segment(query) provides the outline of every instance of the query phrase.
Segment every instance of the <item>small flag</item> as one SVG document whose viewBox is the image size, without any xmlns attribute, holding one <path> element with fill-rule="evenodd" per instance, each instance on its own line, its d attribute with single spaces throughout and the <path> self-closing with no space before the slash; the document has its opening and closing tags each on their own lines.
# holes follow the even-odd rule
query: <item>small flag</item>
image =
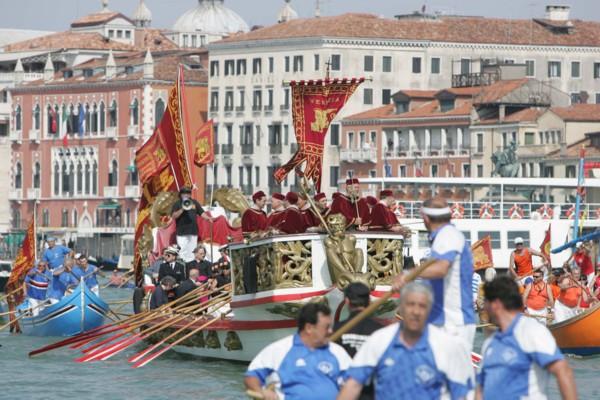
<svg viewBox="0 0 600 400">
<path fill-rule="evenodd" d="M 487 236 L 474 243 L 471 247 L 473 258 L 473 267 L 474 271 L 475 271 L 491 267 L 493 267 L 493 260 L 491 242 L 491 236 Z"/>
<path fill-rule="evenodd" d="M 62 125 L 61 129 L 63 134 L 62 141 L 62 143 L 64 147 L 68 147 L 68 140 L 67 131 L 68 117 L 66 107 L 62 107 L 62 121 L 61 125 Z"/>
<path fill-rule="evenodd" d="M 56 134 L 58 130 L 58 120 L 57 122 L 58 116 L 55 108 L 52 108 L 51 111 L 51 120 L 50 133 Z"/>
<path fill-rule="evenodd" d="M 79 104 L 78 113 L 78 132 L 79 136 L 83 136 L 85 131 L 85 110 L 82 104 Z"/>
<path fill-rule="evenodd" d="M 213 120 L 209 120 L 200 127 L 194 138 L 194 164 L 200 167 L 207 164 L 212 164 L 214 161 L 214 141 Z"/>
</svg>

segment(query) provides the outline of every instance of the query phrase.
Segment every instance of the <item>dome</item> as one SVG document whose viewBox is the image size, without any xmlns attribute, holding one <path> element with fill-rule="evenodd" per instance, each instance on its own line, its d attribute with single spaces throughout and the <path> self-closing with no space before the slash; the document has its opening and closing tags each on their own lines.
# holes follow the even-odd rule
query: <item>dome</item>
<svg viewBox="0 0 600 400">
<path fill-rule="evenodd" d="M 287 22 L 293 19 L 297 19 L 298 15 L 296 11 L 292 8 L 290 4 L 291 0 L 285 0 L 285 3 L 278 15 L 277 19 L 278 23 Z"/>
<path fill-rule="evenodd" d="M 140 0 L 140 2 L 133 15 L 133 20 L 135 21 L 136 25 L 141 27 L 149 25 L 152 19 L 152 14 L 148 7 L 145 5 L 144 0 Z"/>
<path fill-rule="evenodd" d="M 218 35 L 222 36 L 249 30 L 248 26 L 244 20 L 236 13 L 224 5 L 224 0 L 200 0 L 197 7 L 186 12 L 178 18 L 173 27 L 173 31 L 184 32 L 202 32 L 214 35 Z"/>
</svg>

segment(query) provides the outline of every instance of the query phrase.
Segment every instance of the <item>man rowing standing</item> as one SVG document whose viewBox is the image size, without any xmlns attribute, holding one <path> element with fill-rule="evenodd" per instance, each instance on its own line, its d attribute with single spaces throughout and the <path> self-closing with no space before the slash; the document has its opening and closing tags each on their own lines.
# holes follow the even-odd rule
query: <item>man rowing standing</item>
<svg viewBox="0 0 600 400">
<path fill-rule="evenodd" d="M 375 383 L 376 399 L 407 399 L 414 400 L 447 398 L 464 399 L 471 395 L 474 387 L 474 378 L 470 355 L 460 341 L 433 325 L 426 324 L 432 306 L 433 296 L 428 286 L 421 283 L 411 282 L 402 289 L 398 311 L 403 321 L 388 326 L 377 331 L 371 335 L 357 353 L 347 373 L 349 378 L 340 393 L 338 400 L 357 400 L 363 385 L 373 379 Z"/>
<path fill-rule="evenodd" d="M 330 308 L 325 303 L 308 303 L 301 308 L 298 317 L 298 332 L 275 342 L 264 348 L 252 361 L 248 368 L 244 382 L 247 388 L 255 392 L 261 393 L 263 399 L 272 400 L 281 398 L 290 399 L 298 399 L 327 400 L 335 398 L 341 385 L 344 374 L 350 364 L 351 360 L 342 347 L 335 343 L 330 343 L 328 337 L 331 333 L 332 320 Z"/>
<path fill-rule="evenodd" d="M 429 316 L 429 322 L 443 329 L 449 334 L 462 339 L 467 349 L 472 350 L 475 331 L 475 319 L 472 296 L 473 258 L 470 247 L 461 231 L 450 223 L 451 211 L 445 199 L 437 197 L 425 201 L 421 211 L 422 217 L 429 234 L 432 264 L 423 271 L 420 276 L 430 281 L 433 291 L 434 298 L 432 310 Z M 405 283 L 404 275 L 399 275 L 394 278 L 393 285 L 393 290 L 400 290 Z"/>
<path fill-rule="evenodd" d="M 65 256 L 69 255 L 73 256 L 73 251 L 69 248 L 65 246 L 56 244 L 56 237 L 49 237 L 47 240 L 48 248 L 43 252 L 42 260 L 48 263 L 48 269 L 52 270 L 59 267 L 63 264 Z"/>
<path fill-rule="evenodd" d="M 43 304 L 46 303 L 48 289 L 52 278 L 51 272 L 48 269 L 48 263 L 42 259 L 41 261 L 37 262 L 36 266 L 29 271 L 25 277 L 24 282 L 26 289 L 26 295 L 29 301 L 33 317 L 38 315 Z"/>
<path fill-rule="evenodd" d="M 531 280 L 531 276 L 533 273 L 533 267 L 532 256 L 542 257 L 547 265 L 549 260 L 545 254 L 528 247 L 524 247 L 524 240 L 520 237 L 516 237 L 514 240 L 515 249 L 511 254 L 509 264 L 509 274 L 519 281 L 521 286 L 524 286 L 527 282 Z"/>
<path fill-rule="evenodd" d="M 502 276 L 484 285 L 485 307 L 493 323 L 500 329 L 485 341 L 482 350 L 483 360 L 478 378 L 477 399 L 493 400 L 516 399 L 547 399 L 546 387 L 550 373 L 556 376 L 562 399 L 573 400 L 577 398 L 576 388 L 571 369 L 558 348 L 552 335 L 546 327 L 520 314 L 523 304 L 518 286 L 510 277 Z"/>
<path fill-rule="evenodd" d="M 523 301 L 526 306 L 526 310 L 528 314 L 536 318 L 541 323 L 545 325 L 547 317 L 551 313 L 554 302 L 554 300 L 551 288 L 543 279 L 543 273 L 539 268 L 533 271 L 533 282 L 528 284 L 523 295 Z"/>
</svg>

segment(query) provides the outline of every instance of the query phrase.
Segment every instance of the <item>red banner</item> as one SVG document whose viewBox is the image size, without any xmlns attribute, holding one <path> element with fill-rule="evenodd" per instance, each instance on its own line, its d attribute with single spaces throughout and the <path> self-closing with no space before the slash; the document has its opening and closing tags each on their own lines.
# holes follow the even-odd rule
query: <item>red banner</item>
<svg viewBox="0 0 600 400">
<path fill-rule="evenodd" d="M 490 236 L 487 236 L 472 245 L 471 248 L 473 256 L 473 261 L 474 271 L 475 271 L 491 267 L 493 267 L 493 258 L 492 253 L 491 240 Z"/>
<path fill-rule="evenodd" d="M 214 162 L 214 141 L 213 120 L 211 119 L 201 126 L 195 135 L 194 140 L 194 164 L 200 167 Z"/>
<path fill-rule="evenodd" d="M 549 226 L 545 233 L 544 239 L 543 240 L 540 246 L 540 252 L 545 255 L 546 255 L 549 260 L 550 260 L 551 248 L 551 224 L 549 224 Z M 551 264 L 549 267 L 551 268 Z"/>
<path fill-rule="evenodd" d="M 36 235 L 35 228 L 35 216 L 30 222 L 20 249 L 14 262 L 12 270 L 5 288 L 6 293 L 9 293 L 21 287 L 26 273 L 34 266 L 35 262 Z M 16 305 L 20 303 L 24 300 L 21 291 L 18 291 L 14 296 Z"/>
<path fill-rule="evenodd" d="M 292 94 L 292 111 L 294 126 L 298 149 L 295 155 L 283 166 L 277 169 L 274 174 L 275 179 L 280 182 L 294 169 L 304 163 L 304 176 L 314 181 L 316 191 L 320 191 L 322 171 L 322 161 L 325 137 L 330 124 L 355 90 L 365 79 L 326 80 L 291 82 Z"/>
</svg>

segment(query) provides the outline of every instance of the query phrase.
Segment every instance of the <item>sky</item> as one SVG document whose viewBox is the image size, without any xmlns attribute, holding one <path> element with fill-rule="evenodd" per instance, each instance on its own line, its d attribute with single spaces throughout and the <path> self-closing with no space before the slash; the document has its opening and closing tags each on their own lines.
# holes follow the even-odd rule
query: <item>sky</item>
<svg viewBox="0 0 600 400">
<path fill-rule="evenodd" d="M 321 0 L 321 15 L 335 15 L 347 12 L 366 12 L 391 18 L 395 15 L 409 13 L 426 5 L 427 12 L 439 11 L 446 14 L 474 15 L 490 17 L 517 18 L 543 17 L 546 4 L 571 4 L 571 18 L 600 21 L 600 7 L 598 0 L 416 0 Z M 57 31 L 67 30 L 72 20 L 101 9 L 101 0 L 0 0 L 0 28 L 10 28 Z M 273 24 L 285 0 L 225 0 L 225 5 L 232 9 L 242 16 L 249 26 Z M 171 28 L 177 18 L 187 10 L 196 6 L 198 0 L 144 0 L 153 14 L 152 26 L 159 28 Z M 109 0 L 109 8 L 131 16 L 140 0 Z M 292 0 L 291 4 L 301 17 L 309 17 L 314 15 L 316 0 Z"/>
</svg>

